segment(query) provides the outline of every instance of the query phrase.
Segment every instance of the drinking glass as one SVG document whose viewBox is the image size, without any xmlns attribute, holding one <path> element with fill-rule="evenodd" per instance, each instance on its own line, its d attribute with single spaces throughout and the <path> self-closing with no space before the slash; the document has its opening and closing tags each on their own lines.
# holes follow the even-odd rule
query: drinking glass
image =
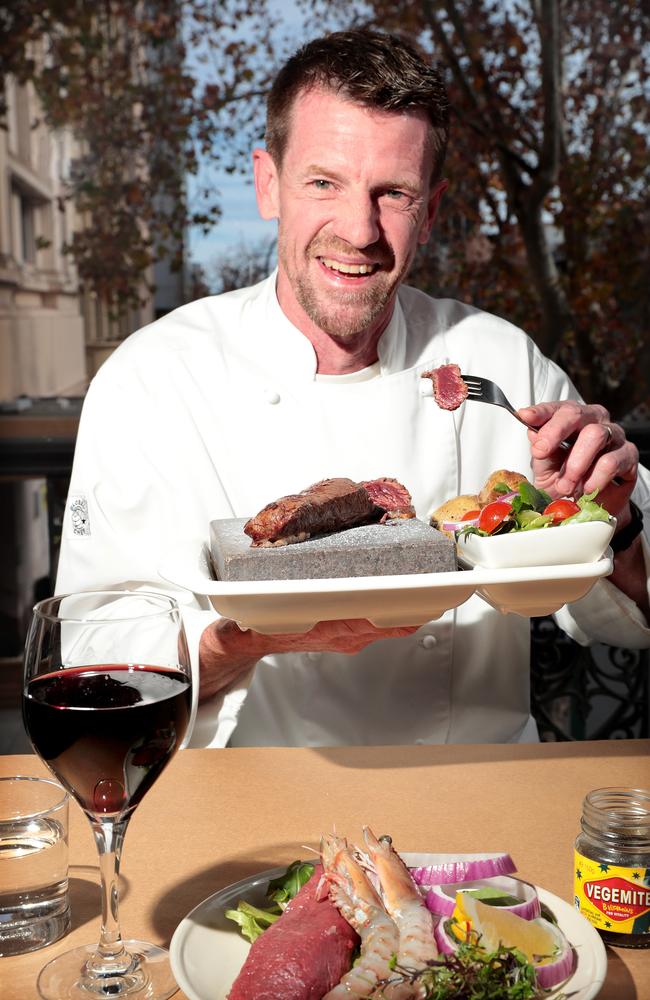
<svg viewBox="0 0 650 1000">
<path fill-rule="evenodd" d="M 77 948 L 54 959 L 43 968 L 37 985 L 43 1000 L 91 1000 L 98 997 L 127 997 L 131 1000 L 164 1000 L 177 990 L 165 950 L 144 941 L 122 941 L 118 913 L 118 876 L 124 834 L 133 811 L 180 745 L 189 723 L 191 699 L 190 657 L 179 609 L 173 598 L 157 593 L 116 591 L 61 595 L 42 601 L 35 606 L 26 642 L 23 711 L 25 726 L 37 754 L 81 807 L 91 823 L 99 855 L 102 901 L 102 924 L 99 944 Z"/>
</svg>

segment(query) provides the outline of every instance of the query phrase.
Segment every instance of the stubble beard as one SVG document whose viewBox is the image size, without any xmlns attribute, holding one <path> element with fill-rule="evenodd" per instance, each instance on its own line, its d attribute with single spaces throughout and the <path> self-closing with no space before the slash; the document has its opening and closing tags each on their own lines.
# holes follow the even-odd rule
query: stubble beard
<svg viewBox="0 0 650 1000">
<path fill-rule="evenodd" d="M 341 289 L 330 294 L 324 302 L 323 291 L 315 287 L 309 278 L 309 266 L 315 254 L 309 247 L 305 255 L 305 269 L 298 273 L 292 266 L 284 245 L 280 242 L 278 254 L 293 290 L 296 300 L 311 321 L 321 330 L 333 339 L 346 343 L 353 341 L 370 329 L 385 309 L 406 272 L 407 268 L 396 279 L 386 274 L 376 275 L 371 286 L 359 289 Z"/>
</svg>

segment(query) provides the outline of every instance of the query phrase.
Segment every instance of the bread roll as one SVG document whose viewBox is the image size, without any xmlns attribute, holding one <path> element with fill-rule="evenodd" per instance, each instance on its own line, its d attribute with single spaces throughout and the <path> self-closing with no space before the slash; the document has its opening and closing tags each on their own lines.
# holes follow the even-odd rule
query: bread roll
<svg viewBox="0 0 650 1000">
<path fill-rule="evenodd" d="M 454 538 L 453 532 L 443 531 L 442 524 L 446 522 L 457 521 L 461 520 L 464 514 L 479 508 L 479 501 L 477 495 L 461 495 L 447 501 L 431 513 L 429 520 L 431 525 L 436 528 L 449 537 Z"/>
<path fill-rule="evenodd" d="M 495 491 L 494 487 L 500 483 L 505 483 L 513 492 L 517 490 L 519 483 L 528 481 L 526 476 L 517 472 L 510 471 L 501 469 L 495 472 L 488 478 L 478 495 L 479 506 L 482 507 L 500 498 L 501 494 Z"/>
</svg>

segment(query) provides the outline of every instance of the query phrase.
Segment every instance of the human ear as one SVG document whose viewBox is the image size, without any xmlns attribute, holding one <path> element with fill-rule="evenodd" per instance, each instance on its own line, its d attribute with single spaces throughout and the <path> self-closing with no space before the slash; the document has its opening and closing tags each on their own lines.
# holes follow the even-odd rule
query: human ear
<svg viewBox="0 0 650 1000">
<path fill-rule="evenodd" d="M 269 153 L 262 149 L 254 149 L 253 154 L 253 166 L 255 187 L 258 210 L 262 219 L 269 220 L 279 217 L 278 172 L 275 164 Z"/>
<path fill-rule="evenodd" d="M 448 187 L 448 180 L 442 179 L 432 188 L 429 194 L 427 204 L 427 214 L 421 226 L 418 236 L 418 243 L 423 245 L 427 243 L 430 236 L 431 230 L 436 217 L 442 196 Z"/>
</svg>

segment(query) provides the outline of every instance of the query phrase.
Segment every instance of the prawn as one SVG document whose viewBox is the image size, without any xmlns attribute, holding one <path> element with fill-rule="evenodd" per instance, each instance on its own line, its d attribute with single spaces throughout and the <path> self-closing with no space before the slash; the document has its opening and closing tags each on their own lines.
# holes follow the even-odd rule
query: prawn
<svg viewBox="0 0 650 1000">
<path fill-rule="evenodd" d="M 413 988 L 405 984 L 391 984 L 392 964 L 399 946 L 399 933 L 395 923 L 388 914 L 378 894 L 344 838 L 326 834 L 321 839 L 321 856 L 325 880 L 328 884 L 330 897 L 343 916 L 359 934 L 361 941 L 360 957 L 335 987 L 326 994 L 323 1000 L 352 1000 L 378 995 L 390 1000 L 412 1000 L 417 994 Z"/>
<path fill-rule="evenodd" d="M 438 953 L 434 937 L 433 918 L 418 890 L 405 864 L 393 848 L 389 837 L 378 840 L 367 825 L 363 830 L 371 868 L 378 880 L 382 900 L 387 911 L 394 921 L 399 931 L 398 965 L 406 969 L 420 969 L 426 966 L 427 962 L 436 958 Z"/>
</svg>

